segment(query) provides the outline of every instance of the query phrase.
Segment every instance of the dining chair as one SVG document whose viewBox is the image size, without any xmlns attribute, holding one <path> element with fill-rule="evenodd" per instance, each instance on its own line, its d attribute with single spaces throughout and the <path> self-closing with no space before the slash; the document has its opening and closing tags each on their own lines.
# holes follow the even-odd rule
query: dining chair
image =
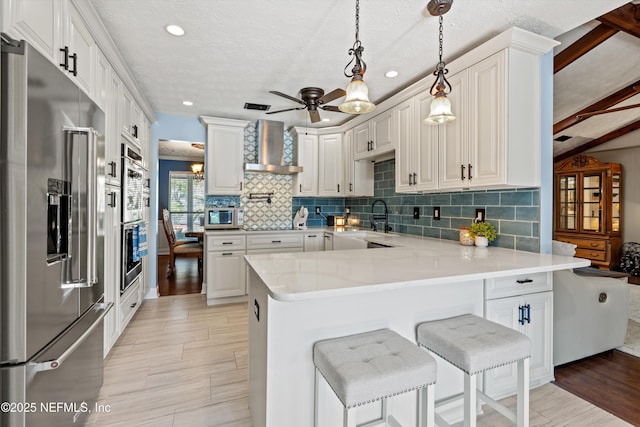
<svg viewBox="0 0 640 427">
<path fill-rule="evenodd" d="M 164 230 L 169 244 L 170 254 L 169 268 L 168 270 L 167 277 L 171 277 L 175 270 L 175 261 L 176 257 L 198 257 L 198 269 L 202 270 L 203 247 L 202 243 L 189 240 L 177 240 L 169 212 L 166 208 L 162 210 L 162 218 Z"/>
</svg>

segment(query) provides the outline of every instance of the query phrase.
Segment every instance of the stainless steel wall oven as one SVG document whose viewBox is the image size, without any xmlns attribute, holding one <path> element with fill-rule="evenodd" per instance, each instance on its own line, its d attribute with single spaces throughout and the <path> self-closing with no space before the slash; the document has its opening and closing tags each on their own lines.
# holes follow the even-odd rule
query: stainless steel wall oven
<svg viewBox="0 0 640 427">
<path fill-rule="evenodd" d="M 138 249 L 138 234 L 143 224 L 143 212 L 144 204 L 143 193 L 144 181 L 146 173 L 142 163 L 142 156 L 138 148 L 132 145 L 128 140 L 122 143 L 122 187 L 121 191 L 122 203 L 122 228 L 121 239 L 122 249 L 121 254 L 122 258 L 120 292 L 123 293 L 132 285 L 142 272 L 142 261 Z"/>
</svg>

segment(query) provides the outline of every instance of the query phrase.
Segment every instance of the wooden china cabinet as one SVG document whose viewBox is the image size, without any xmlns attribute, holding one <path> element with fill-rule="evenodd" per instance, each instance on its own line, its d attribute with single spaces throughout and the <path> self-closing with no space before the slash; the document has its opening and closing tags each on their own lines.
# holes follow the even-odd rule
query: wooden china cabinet
<svg viewBox="0 0 640 427">
<path fill-rule="evenodd" d="M 622 215 L 622 166 L 617 163 L 603 163 L 592 157 L 582 155 L 578 155 L 555 164 L 554 169 L 554 239 L 577 245 L 576 257 L 591 259 L 592 265 L 605 269 L 611 269 L 619 263 L 619 250 L 621 245 Z"/>
</svg>

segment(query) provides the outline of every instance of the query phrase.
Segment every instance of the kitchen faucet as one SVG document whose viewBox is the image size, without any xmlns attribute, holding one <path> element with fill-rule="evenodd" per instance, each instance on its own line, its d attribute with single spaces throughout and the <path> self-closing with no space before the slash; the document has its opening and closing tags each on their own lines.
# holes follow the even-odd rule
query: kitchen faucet
<svg viewBox="0 0 640 427">
<path fill-rule="evenodd" d="M 373 231 L 377 231 L 377 225 L 376 221 L 379 220 L 384 219 L 384 232 L 387 233 L 393 229 L 389 226 L 388 217 L 388 209 L 387 205 L 385 201 L 381 199 L 375 199 L 371 206 L 371 212 L 370 219 L 371 227 Z M 384 214 L 374 214 L 374 207 L 380 201 L 384 206 Z"/>
</svg>

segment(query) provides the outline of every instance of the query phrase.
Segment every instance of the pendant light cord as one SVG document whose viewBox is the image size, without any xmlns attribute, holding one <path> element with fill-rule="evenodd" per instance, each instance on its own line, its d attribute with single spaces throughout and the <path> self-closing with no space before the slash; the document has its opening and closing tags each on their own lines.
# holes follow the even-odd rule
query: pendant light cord
<svg viewBox="0 0 640 427">
<path fill-rule="evenodd" d="M 355 38 L 357 44 L 359 41 L 359 0 L 356 0 L 356 12 L 355 31 Z"/>
<path fill-rule="evenodd" d="M 443 16 L 441 13 L 439 16 L 439 62 L 442 63 L 443 43 Z"/>
</svg>

